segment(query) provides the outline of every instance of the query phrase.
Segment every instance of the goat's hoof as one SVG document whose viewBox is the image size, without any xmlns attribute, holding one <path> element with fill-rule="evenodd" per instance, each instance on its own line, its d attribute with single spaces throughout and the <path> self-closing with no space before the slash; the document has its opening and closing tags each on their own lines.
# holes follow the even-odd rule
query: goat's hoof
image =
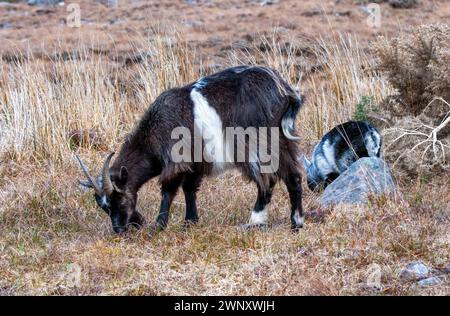
<svg viewBox="0 0 450 316">
<path fill-rule="evenodd" d="M 150 225 L 149 228 L 148 235 L 149 237 L 153 237 L 160 232 L 164 230 L 164 227 L 157 223 L 156 224 Z"/>
<path fill-rule="evenodd" d="M 244 224 L 240 226 L 242 229 L 247 230 L 254 230 L 256 229 L 261 230 L 267 230 L 268 228 L 268 224 L 264 223 L 257 224 L 253 224 L 247 223 L 249 224 Z"/>
<path fill-rule="evenodd" d="M 304 225 L 291 225 L 291 231 L 294 232 L 299 232 L 301 228 L 302 230 L 303 226 Z"/>
<path fill-rule="evenodd" d="M 196 220 L 185 220 L 185 222 L 183 224 L 183 229 L 188 229 L 192 227 L 197 225 L 198 223 L 198 219 Z"/>
</svg>

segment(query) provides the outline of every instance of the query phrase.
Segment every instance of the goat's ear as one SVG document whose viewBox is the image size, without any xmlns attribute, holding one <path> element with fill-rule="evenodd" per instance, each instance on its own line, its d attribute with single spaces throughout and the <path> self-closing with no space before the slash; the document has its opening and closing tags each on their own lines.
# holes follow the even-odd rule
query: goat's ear
<svg viewBox="0 0 450 316">
<path fill-rule="evenodd" d="M 127 183 L 128 179 L 128 171 L 126 167 L 122 166 L 120 170 L 120 175 L 119 180 L 120 184 L 125 185 Z"/>
<path fill-rule="evenodd" d="M 303 155 L 302 159 L 303 165 L 305 170 L 307 171 L 311 164 L 311 162 L 306 158 L 307 157 Z"/>
</svg>

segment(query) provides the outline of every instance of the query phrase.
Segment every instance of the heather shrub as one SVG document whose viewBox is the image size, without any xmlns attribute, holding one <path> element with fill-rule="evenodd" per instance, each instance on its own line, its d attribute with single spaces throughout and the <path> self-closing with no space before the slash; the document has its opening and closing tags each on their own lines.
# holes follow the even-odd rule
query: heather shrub
<svg viewBox="0 0 450 316">
<path fill-rule="evenodd" d="M 412 177 L 427 174 L 439 177 L 446 174 L 450 169 L 450 47 L 450 28 L 445 24 L 421 26 L 409 34 L 403 35 L 391 41 L 382 38 L 375 46 L 378 59 L 377 68 L 386 75 L 389 82 L 397 91 L 397 95 L 388 96 L 380 105 L 384 116 L 384 121 L 389 123 L 382 132 L 385 142 L 385 158 L 398 172 L 397 174 Z"/>
<path fill-rule="evenodd" d="M 389 81 L 398 92 L 403 111 L 403 115 L 410 114 L 416 116 L 420 114 L 435 97 L 441 97 L 445 100 L 450 100 L 450 28 L 444 24 L 426 25 L 420 27 L 412 33 L 404 35 L 392 40 L 381 39 L 375 46 L 378 62 L 377 68 L 381 71 L 386 74 Z"/>
</svg>

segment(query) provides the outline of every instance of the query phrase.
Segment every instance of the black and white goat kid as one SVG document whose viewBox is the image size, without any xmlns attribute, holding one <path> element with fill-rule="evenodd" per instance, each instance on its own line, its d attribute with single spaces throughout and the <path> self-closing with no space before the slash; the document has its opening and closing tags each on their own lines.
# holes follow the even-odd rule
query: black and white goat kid
<svg viewBox="0 0 450 316">
<path fill-rule="evenodd" d="M 303 102 L 290 86 L 272 69 L 261 67 L 238 66 L 210 75 L 183 87 L 171 89 L 159 95 L 143 116 L 135 129 L 121 147 L 120 152 L 111 167 L 110 162 L 113 154 L 109 155 L 105 161 L 100 176 L 95 179 L 89 174 L 87 168 L 77 156 L 87 180 L 80 183 L 94 189 L 98 205 L 110 215 L 114 231 L 121 234 L 129 225 L 142 226 L 145 220 L 136 209 L 137 193 L 144 183 L 159 175 L 162 197 L 155 228 L 163 228 L 167 225 L 170 207 L 180 185 L 184 191 L 186 206 L 185 222 L 197 222 L 196 192 L 205 176 L 212 175 L 231 167 L 237 168 L 248 179 L 257 184 L 258 196 L 249 221 L 250 225 L 265 225 L 268 219 L 267 206 L 271 199 L 274 186 L 280 179 L 286 184 L 289 193 L 291 206 L 291 225 L 294 230 L 303 226 L 301 175 L 298 166 L 298 148 L 294 131 L 295 118 Z M 261 172 L 262 165 L 258 153 L 254 153 L 246 142 L 247 158 L 253 155 L 254 161 L 247 160 L 239 162 L 236 158 L 231 162 L 216 161 L 214 152 L 237 146 L 234 142 L 228 143 L 225 139 L 225 127 L 258 128 L 275 128 L 279 131 L 279 152 L 277 166 L 272 172 Z M 172 137 L 172 131 L 181 127 L 186 128 L 195 135 L 195 129 L 208 130 L 209 139 L 201 139 L 206 152 L 211 154 L 209 159 L 189 161 L 174 161 L 171 149 L 180 141 Z M 273 137 L 269 132 L 267 139 Z M 195 143 L 195 136 L 190 142 Z"/>
<path fill-rule="evenodd" d="M 358 159 L 364 157 L 380 157 L 381 145 L 381 137 L 378 131 L 372 125 L 365 121 L 350 121 L 337 126 L 323 136 L 321 140 L 314 148 L 311 161 L 303 156 L 303 163 L 307 176 L 307 183 L 310 190 L 313 191 L 322 185 L 325 187 L 333 181 L 342 173 L 354 162 Z"/>
</svg>

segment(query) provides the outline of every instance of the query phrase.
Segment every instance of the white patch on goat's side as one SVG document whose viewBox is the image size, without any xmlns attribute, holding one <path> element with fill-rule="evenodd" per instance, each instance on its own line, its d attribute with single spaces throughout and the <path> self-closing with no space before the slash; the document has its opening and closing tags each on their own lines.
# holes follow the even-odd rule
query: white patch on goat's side
<svg viewBox="0 0 450 316">
<path fill-rule="evenodd" d="M 323 153 L 327 162 L 333 169 L 336 164 L 335 159 L 335 149 L 334 147 L 329 140 L 327 140 L 324 142 L 323 149 Z"/>
<path fill-rule="evenodd" d="M 302 227 L 304 224 L 304 216 L 300 216 L 299 211 L 295 211 L 294 216 L 293 218 L 295 223 L 297 227 Z"/>
<path fill-rule="evenodd" d="M 207 100 L 200 92 L 193 88 L 190 95 L 194 105 L 193 114 L 194 112 L 194 120 L 196 127 L 202 135 L 204 142 L 204 146 L 203 151 L 204 155 L 204 159 L 213 164 L 213 173 L 220 173 L 230 166 L 227 147 L 225 140 L 222 124 L 222 121 L 214 108 L 210 106 Z"/>
<path fill-rule="evenodd" d="M 322 177 L 328 174 L 338 171 L 335 159 L 335 154 L 334 147 L 331 145 L 329 140 L 326 140 L 322 145 L 321 143 L 321 148 L 314 151 L 313 156 L 313 165 L 318 175 L 322 176 Z"/>
<path fill-rule="evenodd" d="M 251 216 L 249 220 L 249 225 L 254 225 L 267 224 L 268 218 L 268 216 L 267 205 L 263 210 L 259 211 L 258 212 L 253 210 L 251 214 Z"/>
</svg>

